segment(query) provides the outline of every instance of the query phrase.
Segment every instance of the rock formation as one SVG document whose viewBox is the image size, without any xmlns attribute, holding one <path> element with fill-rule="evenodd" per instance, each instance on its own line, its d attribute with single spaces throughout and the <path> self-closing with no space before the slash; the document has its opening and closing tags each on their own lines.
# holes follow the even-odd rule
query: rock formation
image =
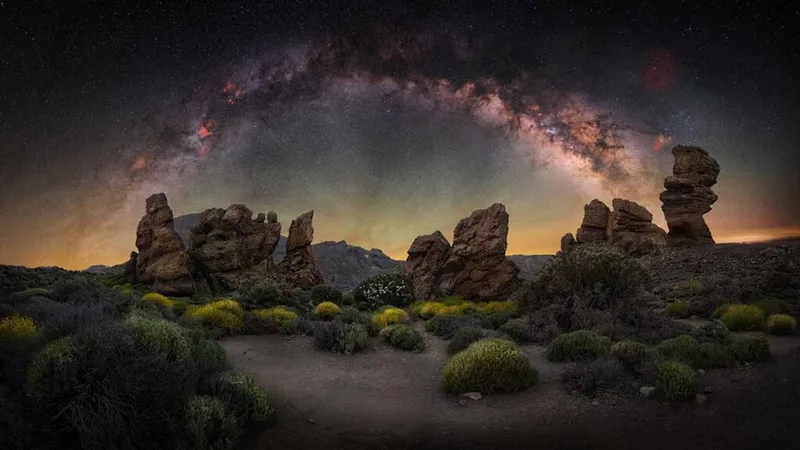
<svg viewBox="0 0 800 450">
<path fill-rule="evenodd" d="M 632 201 L 616 198 L 612 200 L 613 212 L 600 200 L 594 199 L 584 207 L 585 214 L 581 226 L 577 231 L 577 240 L 573 239 L 571 234 L 565 235 L 561 241 L 561 251 L 567 251 L 576 245 L 588 243 L 607 242 L 623 249 L 630 254 L 637 255 L 647 254 L 666 244 L 666 232 L 652 222 L 653 216 L 646 208 Z"/>
<path fill-rule="evenodd" d="M 408 256 L 404 269 L 407 276 L 411 279 L 414 286 L 415 299 L 428 299 L 433 297 L 438 283 L 439 271 L 446 261 L 451 247 L 446 238 L 437 230 L 433 234 L 417 236 L 408 251 Z"/>
<path fill-rule="evenodd" d="M 136 278 L 139 283 L 151 284 L 155 291 L 168 295 L 184 295 L 191 294 L 197 291 L 191 272 L 192 263 L 179 236 L 175 231 L 173 224 L 173 214 L 168 204 L 165 194 L 161 193 L 152 195 L 146 199 L 146 213 L 140 221 L 137 228 L 136 246 L 139 252 L 136 262 Z"/>
<path fill-rule="evenodd" d="M 252 217 L 252 211 L 244 205 L 234 204 L 226 209 L 216 208 L 209 209 L 200 214 L 198 223 L 190 232 L 190 255 L 204 275 L 211 280 L 217 289 L 237 289 L 241 282 L 264 278 L 271 270 L 271 256 L 280 238 L 281 224 L 276 222 L 265 223 L 265 215 L 260 213 L 254 221 Z"/>
<path fill-rule="evenodd" d="M 134 284 L 137 283 L 137 278 L 136 274 L 137 270 L 137 265 L 138 253 L 133 251 L 130 254 L 129 260 L 122 264 L 122 271 L 120 281 L 124 283 L 130 283 Z"/>
<path fill-rule="evenodd" d="M 449 247 L 445 238 L 438 232 L 431 235 L 418 237 L 411 246 L 406 264 L 406 272 L 412 279 L 418 299 L 422 300 L 440 295 L 455 295 L 470 300 L 505 300 L 520 284 L 518 267 L 506 258 L 507 238 L 509 217 L 503 204 L 495 204 L 488 208 L 474 211 L 471 216 L 460 221 L 454 231 L 453 246 Z"/>
<path fill-rule="evenodd" d="M 720 170 L 719 163 L 704 150 L 698 147 L 677 146 L 672 149 L 675 160 L 673 168 L 673 175 L 667 177 L 664 182 L 665 191 L 660 194 L 662 207 L 669 230 L 667 241 L 669 245 L 683 245 L 710 244 L 714 243 L 710 230 L 704 220 L 703 215 L 711 210 L 711 205 L 719 198 L 710 188 L 716 183 Z"/>
<path fill-rule="evenodd" d="M 310 286 L 322 284 L 324 281 L 316 268 L 311 246 L 313 240 L 314 230 L 312 223 L 313 217 L 313 209 L 297 217 L 291 224 L 288 237 L 285 257 L 278 267 L 278 271 L 286 282 L 294 286 Z"/>
</svg>

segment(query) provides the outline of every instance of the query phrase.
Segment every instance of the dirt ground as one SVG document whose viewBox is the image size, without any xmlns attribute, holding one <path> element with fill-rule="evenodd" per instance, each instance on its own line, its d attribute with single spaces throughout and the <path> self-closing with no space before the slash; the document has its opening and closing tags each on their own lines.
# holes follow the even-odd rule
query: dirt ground
<svg viewBox="0 0 800 450">
<path fill-rule="evenodd" d="M 277 425 L 249 441 L 247 449 L 504 449 L 508 448 L 587 449 L 688 449 L 787 449 L 800 447 L 800 337 L 772 338 L 773 357 L 770 362 L 747 367 L 707 372 L 702 382 L 713 390 L 705 404 L 671 404 L 651 398 L 600 397 L 595 399 L 567 392 L 558 381 L 563 365 L 546 362 L 542 346 L 522 347 L 541 374 L 536 386 L 520 393 L 486 396 L 476 401 L 443 394 L 439 380 L 447 359 L 445 342 L 426 334 L 427 351 L 417 354 L 395 350 L 376 338 L 365 352 L 353 355 L 337 355 L 314 349 L 310 337 L 240 336 L 222 340 L 234 369 L 253 375 L 277 400 L 280 418 Z"/>
</svg>

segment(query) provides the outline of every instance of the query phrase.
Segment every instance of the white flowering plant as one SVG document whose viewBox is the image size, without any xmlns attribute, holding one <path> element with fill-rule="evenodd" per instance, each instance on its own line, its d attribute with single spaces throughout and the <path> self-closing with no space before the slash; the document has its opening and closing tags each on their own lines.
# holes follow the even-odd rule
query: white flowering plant
<svg viewBox="0 0 800 450">
<path fill-rule="evenodd" d="M 353 295 L 359 309 L 366 310 L 376 310 L 385 305 L 390 305 L 402 308 L 408 305 L 414 301 L 413 286 L 409 278 L 399 273 L 386 273 L 374 276 L 365 280 L 354 290 Z"/>
</svg>

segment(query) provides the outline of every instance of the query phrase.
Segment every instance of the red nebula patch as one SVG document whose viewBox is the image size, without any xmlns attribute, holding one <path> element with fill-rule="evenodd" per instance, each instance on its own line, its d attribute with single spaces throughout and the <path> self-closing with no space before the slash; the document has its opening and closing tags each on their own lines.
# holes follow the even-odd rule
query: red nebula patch
<svg viewBox="0 0 800 450">
<path fill-rule="evenodd" d="M 211 146 L 201 144 L 197 146 L 197 154 L 200 159 L 204 159 L 209 156 L 209 155 L 211 151 Z"/>
<path fill-rule="evenodd" d="M 142 156 L 137 156 L 134 161 L 132 168 L 135 170 L 140 170 L 146 168 L 147 164 L 147 163 L 146 159 Z"/>
<path fill-rule="evenodd" d="M 664 91 L 674 86 L 677 79 L 677 64 L 675 59 L 669 51 L 664 50 L 660 50 L 650 54 L 643 76 L 643 84 L 645 88 L 650 91 Z"/>
<path fill-rule="evenodd" d="M 653 148 L 655 151 L 659 151 L 663 150 L 667 143 L 669 143 L 671 139 L 671 137 L 661 134 L 656 137 L 656 138 L 653 143 Z"/>
<path fill-rule="evenodd" d="M 229 82 L 227 82 L 223 89 L 223 93 L 227 93 L 232 92 L 236 89 L 236 87 L 233 83 Z"/>
<path fill-rule="evenodd" d="M 211 129 L 210 131 L 209 128 L 205 126 L 201 126 L 197 132 L 198 136 L 202 139 L 204 139 L 212 135 Z"/>
</svg>

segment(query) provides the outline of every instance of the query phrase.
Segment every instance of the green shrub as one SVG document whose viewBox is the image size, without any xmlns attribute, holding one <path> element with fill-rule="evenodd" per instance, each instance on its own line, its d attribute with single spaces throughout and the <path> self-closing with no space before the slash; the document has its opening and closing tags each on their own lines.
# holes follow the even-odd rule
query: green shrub
<svg viewBox="0 0 800 450">
<path fill-rule="evenodd" d="M 531 325 L 524 319 L 521 318 L 517 319 L 513 319 L 508 321 L 497 330 L 507 335 L 517 343 L 524 344 L 531 341 Z"/>
<path fill-rule="evenodd" d="M 341 313 L 341 308 L 333 302 L 328 301 L 324 301 L 316 306 L 314 310 L 314 315 L 319 318 L 323 319 L 328 320 L 332 319 Z"/>
<path fill-rule="evenodd" d="M 241 430 L 234 415 L 229 411 L 224 402 L 217 398 L 203 395 L 191 397 L 187 402 L 184 417 L 184 429 L 194 449 L 232 450 L 236 448 L 241 435 Z"/>
<path fill-rule="evenodd" d="M 154 292 L 143 294 L 142 299 L 143 302 L 151 302 L 158 305 L 168 309 L 172 309 L 176 303 L 169 298 L 161 294 Z"/>
<path fill-rule="evenodd" d="M 464 314 L 470 312 L 480 312 L 481 308 L 476 304 L 472 302 L 462 301 L 461 303 L 452 305 L 446 305 L 438 309 L 435 315 L 455 315 Z"/>
<path fill-rule="evenodd" d="M 256 310 L 252 313 L 256 318 L 264 324 L 268 332 L 280 333 L 288 335 L 296 333 L 299 327 L 300 319 L 296 313 L 283 306 L 277 306 L 272 308 Z"/>
<path fill-rule="evenodd" d="M 218 342 L 208 339 L 198 339 L 196 340 L 191 340 L 189 345 L 191 350 L 191 354 L 200 373 L 205 376 L 223 371 L 227 368 L 227 362 L 225 350 Z"/>
<path fill-rule="evenodd" d="M 0 340 L 9 340 L 7 341 L 28 339 L 36 335 L 37 331 L 37 328 L 32 319 L 14 314 L 0 319 Z"/>
<path fill-rule="evenodd" d="M 395 324 L 387 327 L 380 331 L 380 334 L 393 346 L 405 351 L 416 351 L 420 352 L 424 350 L 425 346 L 423 337 L 418 332 L 406 325 L 402 324 Z"/>
<path fill-rule="evenodd" d="M 669 339 L 662 342 L 656 346 L 656 351 L 663 359 L 668 360 L 672 359 L 684 362 L 688 362 L 694 360 L 699 343 L 694 337 L 687 335 L 683 335 L 676 338 Z"/>
<path fill-rule="evenodd" d="M 25 290 L 13 293 L 9 299 L 11 304 L 14 304 L 24 302 L 34 297 L 43 297 L 51 299 L 55 298 L 52 290 L 43 288 L 30 288 Z"/>
<path fill-rule="evenodd" d="M 511 320 L 516 314 L 505 311 L 500 311 L 496 312 L 487 313 L 481 312 L 468 312 L 467 314 L 475 316 L 481 320 L 481 322 L 485 328 L 498 329 Z"/>
<path fill-rule="evenodd" d="M 229 299 L 224 299 L 198 306 L 191 306 L 184 312 L 184 317 L 190 321 L 202 323 L 217 328 L 219 328 L 229 333 L 237 331 L 242 328 L 244 324 L 243 317 L 243 312 L 239 303 Z"/>
<path fill-rule="evenodd" d="M 727 312 L 731 305 L 732 304 L 724 304 L 719 306 L 715 309 L 714 310 L 712 314 L 712 318 L 719 319 Z"/>
<path fill-rule="evenodd" d="M 389 306 L 381 309 L 372 316 L 373 325 L 376 329 L 381 330 L 390 325 L 401 323 L 410 321 L 407 314 L 404 310 L 394 307 Z"/>
<path fill-rule="evenodd" d="M 131 314 L 125 321 L 124 326 L 135 338 L 139 343 L 150 348 L 152 351 L 163 353 L 169 360 L 187 360 L 191 355 L 191 350 L 189 344 L 177 325 L 171 322 L 161 319 L 144 318 L 136 314 Z"/>
<path fill-rule="evenodd" d="M 584 394 L 592 396 L 600 392 L 616 391 L 620 390 L 629 385 L 630 377 L 626 373 L 624 365 L 618 360 L 602 357 L 596 360 L 582 362 L 577 364 L 573 364 L 567 367 L 561 376 L 562 381 L 568 384 L 574 389 Z"/>
<path fill-rule="evenodd" d="M 473 327 L 466 327 L 457 330 L 449 342 L 447 348 L 448 354 L 453 355 L 465 349 L 473 343 L 486 337 L 484 332 L 482 329 Z"/>
<path fill-rule="evenodd" d="M 247 428 L 260 427 L 274 422 L 277 416 L 275 405 L 269 394 L 263 388 L 258 385 L 253 377 L 249 375 L 235 372 L 231 373 L 226 372 L 218 375 L 210 380 L 210 391 L 213 396 L 223 400 L 234 409 L 240 424 Z"/>
<path fill-rule="evenodd" d="M 421 318 L 427 320 L 433 317 L 438 314 L 441 309 L 445 308 L 446 305 L 444 303 L 436 302 L 423 302 L 418 305 L 417 311 L 417 315 Z"/>
<path fill-rule="evenodd" d="M 498 313 L 502 313 L 517 314 L 517 303 L 513 301 L 494 301 L 492 302 L 488 302 L 482 305 L 479 305 L 480 311 L 486 314 Z"/>
<path fill-rule="evenodd" d="M 787 314 L 789 311 L 789 304 L 787 301 L 773 298 L 771 297 L 766 297 L 756 304 L 757 307 L 763 311 L 766 316 L 769 316 L 777 314 Z"/>
<path fill-rule="evenodd" d="M 535 384 L 539 373 L 530 363 L 528 359 L 512 342 L 502 339 L 485 339 L 473 343 L 466 349 L 454 355 L 447 364 L 444 370 L 443 380 L 446 391 L 453 393 L 477 392 L 488 393 L 502 391 L 516 391 L 524 389 Z"/>
<path fill-rule="evenodd" d="M 611 343 L 610 339 L 593 331 L 585 330 L 579 330 L 574 332 L 563 334 L 555 338 L 550 344 L 547 349 L 547 356 L 548 360 L 556 362 L 571 361 L 577 361 L 595 359 L 607 353 L 611 347 Z"/>
<path fill-rule="evenodd" d="M 364 348 L 369 336 L 367 329 L 363 325 L 357 324 L 345 324 L 337 319 L 330 322 L 320 322 L 315 326 L 313 338 L 315 346 L 320 349 L 338 353 L 350 354 L 359 351 Z"/>
<path fill-rule="evenodd" d="M 37 400 L 43 397 L 47 394 L 47 390 L 48 378 L 52 376 L 57 370 L 68 370 L 76 364 L 80 355 L 80 350 L 71 337 L 64 337 L 51 342 L 35 355 L 28 369 L 27 378 L 24 388 L 25 394 L 32 399 Z M 63 378 L 68 379 L 72 373 L 69 373 Z"/>
<path fill-rule="evenodd" d="M 685 364 L 669 361 L 661 365 L 658 375 L 656 385 L 657 391 L 666 399 L 672 401 L 682 401 L 691 400 L 696 394 L 695 370 Z"/>
<path fill-rule="evenodd" d="M 700 342 L 692 336 L 686 335 L 671 339 L 666 340 L 659 344 L 656 348 L 657 353 L 665 360 L 674 360 L 688 365 L 696 369 L 708 369 L 732 367 L 735 363 L 734 353 L 729 345 L 725 345 L 715 341 Z"/>
<path fill-rule="evenodd" d="M 121 293 L 121 294 L 128 295 L 133 295 L 135 292 L 134 286 L 130 283 L 123 283 L 125 284 L 119 284 L 115 285 L 112 289 Z"/>
<path fill-rule="evenodd" d="M 690 316 L 689 306 L 686 302 L 680 301 L 675 301 L 667 305 L 666 312 L 669 316 L 679 318 L 685 318 Z"/>
<path fill-rule="evenodd" d="M 753 305 L 733 304 L 728 309 L 722 316 L 722 321 L 730 331 L 752 331 L 762 329 L 766 321 L 766 317 L 763 310 Z"/>
<path fill-rule="evenodd" d="M 342 302 L 343 295 L 341 291 L 330 285 L 319 285 L 313 287 L 310 292 L 312 305 L 319 305 L 320 303 L 327 302 L 338 304 Z"/>
<path fill-rule="evenodd" d="M 733 354 L 737 361 L 742 362 L 756 362 L 769 360 L 770 356 L 770 346 L 769 341 L 763 336 L 751 335 L 735 339 L 732 345 Z"/>
<path fill-rule="evenodd" d="M 569 305 L 570 309 L 612 309 L 627 308 L 638 301 L 640 294 L 650 280 L 647 272 L 641 264 L 622 250 L 614 246 L 598 244 L 587 244 L 576 247 L 573 251 L 559 253 L 544 266 L 530 285 L 531 295 L 524 296 L 524 304 L 519 305 L 524 309 L 532 312 L 552 304 Z"/>
<path fill-rule="evenodd" d="M 786 314 L 774 314 L 768 317 L 766 327 L 768 332 L 775 335 L 786 334 L 791 334 L 797 328 L 797 320 L 791 316 Z"/>
<path fill-rule="evenodd" d="M 344 306 L 355 306 L 355 299 L 353 295 L 354 294 L 348 293 L 343 295 L 341 300 L 341 304 Z"/>
<path fill-rule="evenodd" d="M 377 333 L 372 324 L 371 314 L 359 310 L 352 306 L 346 306 L 341 309 L 341 313 L 337 317 L 343 324 L 359 324 L 365 327 L 369 331 L 370 335 Z"/>
<path fill-rule="evenodd" d="M 354 298 L 359 309 L 375 310 L 382 306 L 387 305 L 398 307 L 406 307 L 414 301 L 414 293 L 413 285 L 408 277 L 404 275 L 396 273 L 384 273 L 369 278 L 360 283 L 353 293 Z"/>
<path fill-rule="evenodd" d="M 438 315 L 425 322 L 425 330 L 442 339 L 451 339 L 456 332 L 461 328 L 468 327 L 476 327 L 480 328 L 481 324 L 480 320 L 474 317 L 466 315 Z"/>
<path fill-rule="evenodd" d="M 732 341 L 732 337 L 730 331 L 721 321 L 714 321 L 693 329 L 689 334 L 700 342 L 714 342 L 723 345 L 729 345 Z"/>
<path fill-rule="evenodd" d="M 443 297 L 435 300 L 435 302 L 441 303 L 446 306 L 452 306 L 459 305 L 465 303 L 465 300 L 459 296 L 449 296 L 447 297 Z"/>
<path fill-rule="evenodd" d="M 264 307 L 271 307 L 286 303 L 286 297 L 285 292 L 287 289 L 279 281 L 268 277 L 257 281 L 243 284 L 240 288 L 240 298 L 245 304 L 256 305 Z"/>
<path fill-rule="evenodd" d="M 638 373 L 649 358 L 649 351 L 647 346 L 641 343 L 627 340 L 616 342 L 610 347 L 609 356 L 620 362 L 627 371 L 631 372 Z"/>
</svg>

